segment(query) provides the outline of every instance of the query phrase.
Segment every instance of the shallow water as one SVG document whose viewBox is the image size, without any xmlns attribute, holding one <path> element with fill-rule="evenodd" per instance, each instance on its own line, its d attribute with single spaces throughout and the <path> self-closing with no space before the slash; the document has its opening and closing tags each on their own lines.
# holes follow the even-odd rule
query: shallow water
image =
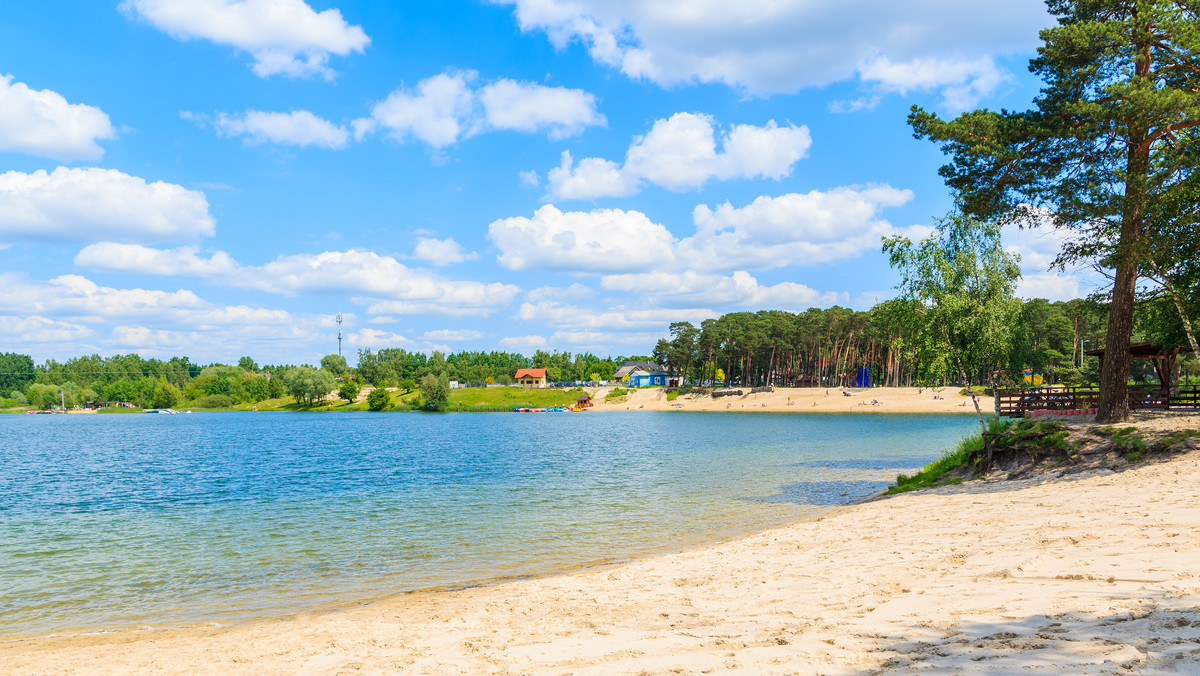
<svg viewBox="0 0 1200 676">
<path fill-rule="evenodd" d="M 958 415 L 851 415 L 667 412 L 560 414 L 308 414 L 263 412 L 177 415 L 0 416 L 0 636 L 237 622 L 345 606 L 411 590 L 461 586 L 620 561 L 719 540 L 804 517 L 878 492 L 900 471 L 926 464 L 973 429 L 971 417 Z"/>
</svg>

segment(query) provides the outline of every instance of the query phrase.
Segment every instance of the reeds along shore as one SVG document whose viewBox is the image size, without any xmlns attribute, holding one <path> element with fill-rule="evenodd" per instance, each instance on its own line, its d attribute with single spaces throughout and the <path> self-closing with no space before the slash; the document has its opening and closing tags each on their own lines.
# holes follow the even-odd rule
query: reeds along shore
<svg viewBox="0 0 1200 676">
<path fill-rule="evenodd" d="M 338 613 L 233 627 L 50 638 L 0 643 L 0 673 L 333 673 L 355 671 L 428 674 L 541 673 L 596 674 L 706 672 L 852 674 L 882 670 L 888 673 L 1198 673 L 1200 664 L 1200 450 L 1165 461 L 1136 464 L 1124 471 L 1090 470 L 1059 480 L 972 482 L 850 506 L 811 520 L 710 547 L 567 575 L 450 592 L 414 594 Z M 1180 418 L 1176 424 L 1198 427 L 1198 420 Z"/>
</svg>

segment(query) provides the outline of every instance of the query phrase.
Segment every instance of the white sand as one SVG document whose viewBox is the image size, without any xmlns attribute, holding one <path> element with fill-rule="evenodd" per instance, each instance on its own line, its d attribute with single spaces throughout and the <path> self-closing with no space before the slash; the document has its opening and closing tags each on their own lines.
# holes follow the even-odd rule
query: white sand
<svg viewBox="0 0 1200 676">
<path fill-rule="evenodd" d="M 728 543 L 605 569 L 463 591 L 411 595 L 344 612 L 233 627 L 0 642 L 0 673 L 199 673 L 638 674 L 737 672 L 758 674 L 963 673 L 1200 673 L 1200 451 L 1170 461 L 1148 464 L 1115 474 L 1108 470 L 1059 481 L 979 483 L 896 497 L 846 508 L 823 517 Z"/>
<path fill-rule="evenodd" d="M 846 412 L 861 413 L 976 413 L 969 397 L 960 395 L 958 388 L 923 389 L 919 388 L 888 388 L 850 389 L 852 396 L 845 396 L 840 388 L 777 388 L 771 392 L 716 398 L 705 396 L 681 395 L 673 401 L 668 401 L 664 389 L 652 388 L 631 391 L 622 398 L 609 400 L 604 397 L 614 388 L 604 387 L 594 391 L 594 411 L 633 410 L 704 411 L 818 413 Z M 981 397 L 979 402 L 985 416 L 992 413 L 994 406 L 992 398 Z M 732 388 L 748 392 L 751 388 Z"/>
</svg>

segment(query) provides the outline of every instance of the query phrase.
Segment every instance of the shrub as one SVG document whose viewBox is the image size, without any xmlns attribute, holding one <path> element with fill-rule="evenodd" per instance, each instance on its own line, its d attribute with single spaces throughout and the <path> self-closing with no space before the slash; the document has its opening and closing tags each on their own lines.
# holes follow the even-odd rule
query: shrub
<svg viewBox="0 0 1200 676">
<path fill-rule="evenodd" d="M 429 411 L 445 411 L 448 406 L 449 396 L 449 380 L 447 374 L 443 373 L 439 376 L 430 374 L 422 378 L 420 385 L 420 396 L 423 401 L 422 409 Z"/>
<path fill-rule="evenodd" d="M 349 403 L 353 403 L 360 393 L 360 389 L 356 382 L 352 380 L 346 380 L 340 387 L 338 390 L 338 397 Z"/>
<path fill-rule="evenodd" d="M 197 408 L 230 408 L 233 404 L 231 397 L 224 395 L 206 395 L 190 403 L 190 406 Z"/>
<path fill-rule="evenodd" d="M 16 402 L 16 405 L 27 405 L 29 402 L 24 393 L 18 390 L 14 390 L 7 396 Z"/>
<path fill-rule="evenodd" d="M 176 387 L 167 382 L 164 378 L 157 384 L 153 393 L 153 398 L 152 403 L 155 408 L 171 408 L 178 404 L 182 399 L 182 395 Z"/>
<path fill-rule="evenodd" d="M 376 388 L 371 390 L 367 397 L 368 408 L 372 411 L 381 411 L 386 409 L 390 403 L 390 394 L 385 388 Z"/>
<path fill-rule="evenodd" d="M 903 474 L 898 475 L 896 485 L 888 490 L 889 494 L 899 493 L 943 483 L 960 483 L 961 479 L 945 479 L 946 475 L 967 464 L 972 452 L 983 448 L 983 438 L 981 433 L 963 438 L 955 448 L 946 452 L 943 457 L 933 462 L 911 477 Z M 993 417 L 988 419 L 988 433 L 993 434 L 1000 434 L 1009 430 L 1014 423 Z"/>
</svg>

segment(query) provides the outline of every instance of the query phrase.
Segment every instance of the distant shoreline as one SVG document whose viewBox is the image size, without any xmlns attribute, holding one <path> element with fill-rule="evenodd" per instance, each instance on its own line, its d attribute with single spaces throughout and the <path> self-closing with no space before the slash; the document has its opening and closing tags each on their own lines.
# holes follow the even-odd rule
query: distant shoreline
<svg viewBox="0 0 1200 676">
<path fill-rule="evenodd" d="M 975 409 L 969 396 L 962 395 L 958 388 L 880 387 L 849 390 L 838 388 L 775 388 L 771 391 L 714 398 L 710 395 L 681 394 L 671 399 L 664 388 L 629 389 L 620 386 L 582 387 L 594 404 L 585 412 L 630 411 L 676 411 L 802 413 L 900 413 L 975 414 Z M 300 408 L 290 400 L 280 403 L 267 402 L 240 404 L 232 408 L 200 409 L 182 405 L 175 407 L 181 412 L 365 412 L 366 388 L 353 405 L 336 398 L 328 398 L 319 406 Z M 467 406 L 453 408 L 448 411 L 469 413 L 510 412 L 515 408 L 541 408 L 555 405 L 536 403 L 551 393 L 575 393 L 578 388 L 548 388 L 529 390 L 528 403 L 514 393 L 527 392 L 518 388 L 507 388 L 511 399 L 518 403 L 496 402 L 475 409 Z M 993 413 L 992 398 L 981 397 L 979 403 L 985 416 Z M 144 409 L 115 409 L 100 412 L 119 415 L 145 413 Z M 469 394 L 480 388 L 452 390 L 452 396 L 470 400 Z M 390 408 L 380 413 L 417 412 Z M 618 388 L 626 392 L 610 399 L 609 394 Z M 0 413 L 18 414 L 26 411 L 7 409 Z"/>
</svg>

